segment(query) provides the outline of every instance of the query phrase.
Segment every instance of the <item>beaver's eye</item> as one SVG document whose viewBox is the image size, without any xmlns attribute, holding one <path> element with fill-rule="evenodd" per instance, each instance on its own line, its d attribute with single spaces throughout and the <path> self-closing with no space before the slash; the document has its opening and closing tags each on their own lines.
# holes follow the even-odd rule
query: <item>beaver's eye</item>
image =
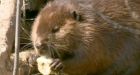
<svg viewBox="0 0 140 75">
<path fill-rule="evenodd" d="M 60 27 L 59 26 L 55 26 L 52 30 L 52 33 L 55 33 L 59 31 Z"/>
<path fill-rule="evenodd" d="M 74 19 L 78 21 L 82 21 L 83 20 L 81 15 L 75 11 L 73 11 L 72 14 Z"/>
</svg>

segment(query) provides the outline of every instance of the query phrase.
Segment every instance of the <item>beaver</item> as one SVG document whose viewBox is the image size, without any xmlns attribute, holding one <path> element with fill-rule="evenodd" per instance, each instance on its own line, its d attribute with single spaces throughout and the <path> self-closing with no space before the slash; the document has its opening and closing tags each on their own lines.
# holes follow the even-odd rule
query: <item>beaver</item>
<svg viewBox="0 0 140 75">
<path fill-rule="evenodd" d="M 124 19 L 123 15 L 129 15 L 125 13 L 121 13 L 121 10 L 117 10 L 116 13 L 114 8 L 113 10 L 113 5 L 111 11 L 108 9 L 103 9 L 103 7 L 96 7 L 98 6 L 102 6 L 102 5 L 106 0 L 72 0 L 55 0 L 51 2 L 50 2 L 41 10 L 36 19 L 33 25 L 31 34 L 31 38 L 33 42 L 34 47 L 37 53 L 41 55 L 44 55 L 54 60 L 54 62 L 50 64 L 52 70 L 57 71 L 63 72 L 69 75 L 139 75 L 140 67 L 140 44 L 139 29 L 136 30 L 135 28 L 123 23 L 121 23 L 116 22 L 122 19 L 118 19 L 119 18 L 123 18 L 123 20 L 127 19 L 128 17 Z M 112 0 L 111 1 L 121 2 L 124 0 Z M 117 20 L 113 19 L 117 17 L 117 19 Z M 105 10 L 106 11 L 101 11 L 101 10 Z M 110 13 L 111 12 L 114 14 Z"/>
</svg>

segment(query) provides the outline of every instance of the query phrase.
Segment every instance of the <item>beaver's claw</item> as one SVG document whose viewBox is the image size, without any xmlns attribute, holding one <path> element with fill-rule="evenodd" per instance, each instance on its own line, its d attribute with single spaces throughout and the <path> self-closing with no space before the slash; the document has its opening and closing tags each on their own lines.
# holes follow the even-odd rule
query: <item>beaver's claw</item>
<svg viewBox="0 0 140 75">
<path fill-rule="evenodd" d="M 52 63 L 50 64 L 51 70 L 56 71 L 60 71 L 64 68 L 63 67 L 62 63 L 60 59 L 54 59 Z"/>
</svg>

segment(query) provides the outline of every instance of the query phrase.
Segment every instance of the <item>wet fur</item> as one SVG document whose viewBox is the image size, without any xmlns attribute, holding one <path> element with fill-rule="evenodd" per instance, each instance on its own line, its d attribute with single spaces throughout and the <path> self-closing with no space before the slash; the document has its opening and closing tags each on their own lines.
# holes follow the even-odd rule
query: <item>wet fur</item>
<svg viewBox="0 0 140 75">
<path fill-rule="evenodd" d="M 37 17 L 34 23 L 32 30 L 32 40 L 35 47 L 35 49 L 37 44 L 41 44 L 45 45 L 45 48 L 39 49 L 36 51 L 42 55 L 47 55 L 53 58 L 59 58 L 61 59 L 64 66 L 63 72 L 64 72 L 70 75 L 139 75 L 140 67 L 140 39 L 139 35 L 136 34 L 122 28 L 115 28 L 113 22 L 112 25 L 111 25 L 99 15 L 97 15 L 97 10 L 106 15 L 110 17 L 110 19 L 117 21 L 119 20 L 118 18 L 122 18 L 120 14 L 117 15 L 117 12 L 113 11 L 113 10 L 108 13 L 116 14 L 111 16 L 101 11 L 99 11 L 103 9 L 96 9 L 99 7 L 95 7 L 96 0 L 56 0 L 56 1 L 48 3 L 41 11 Z M 58 31 L 54 32 L 52 31 L 56 26 L 60 26 L 59 27 Z M 67 55 L 70 55 L 70 58 L 62 59 L 65 57 L 67 57 Z M 45 50 L 45 49 L 47 45 L 47 50 Z M 115 17 L 118 17 L 116 20 Z M 72 12 L 76 12 L 76 14 L 74 13 Z M 113 0 L 116 1 L 118 0 Z"/>
</svg>

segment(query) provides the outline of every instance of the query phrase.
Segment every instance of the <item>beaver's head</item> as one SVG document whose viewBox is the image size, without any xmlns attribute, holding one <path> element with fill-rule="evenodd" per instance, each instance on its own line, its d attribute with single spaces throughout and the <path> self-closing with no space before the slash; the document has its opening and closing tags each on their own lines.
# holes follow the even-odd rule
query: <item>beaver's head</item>
<svg viewBox="0 0 140 75">
<path fill-rule="evenodd" d="M 72 4 L 74 3 L 67 3 L 67 1 L 63 3 L 57 3 L 57 0 L 56 2 L 48 3 L 48 5 L 44 8 L 41 11 L 37 17 L 35 21 L 32 29 L 32 33 L 31 37 L 32 37 L 33 44 L 38 53 L 46 55 L 48 55 L 54 58 L 57 57 L 61 57 L 61 54 L 63 57 L 63 54 L 68 53 L 68 54 L 72 52 L 72 50 L 76 49 L 77 43 L 80 42 L 79 37 L 79 32 L 78 28 L 81 21 L 83 21 L 82 16 L 77 12 L 75 8 L 77 8 Z"/>
</svg>

